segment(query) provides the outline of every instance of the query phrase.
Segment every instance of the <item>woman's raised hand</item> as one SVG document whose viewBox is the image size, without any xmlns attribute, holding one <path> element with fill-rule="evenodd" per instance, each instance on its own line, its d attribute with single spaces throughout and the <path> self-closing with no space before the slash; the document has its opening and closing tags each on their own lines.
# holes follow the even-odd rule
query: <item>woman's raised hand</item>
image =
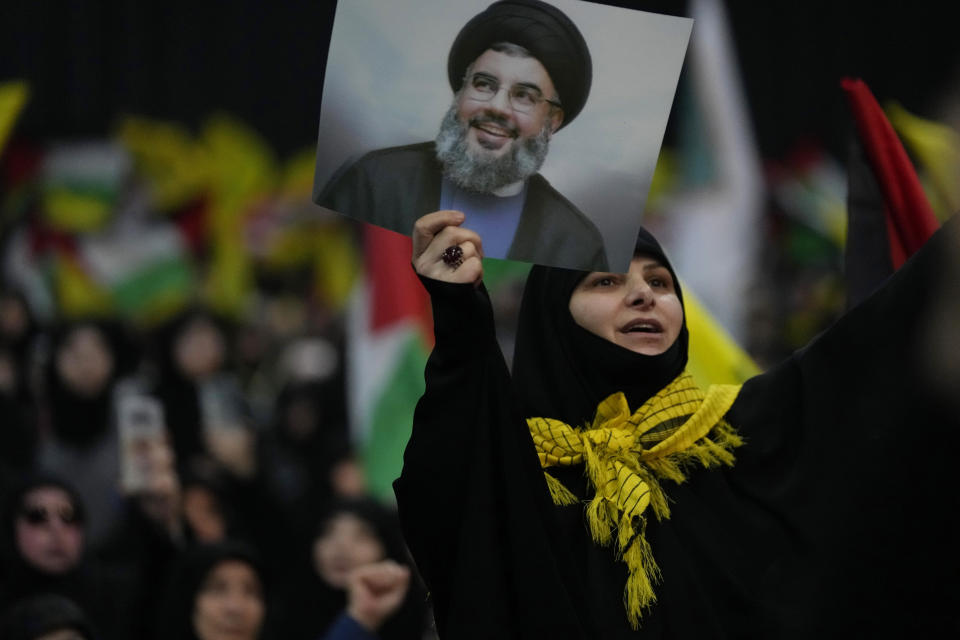
<svg viewBox="0 0 960 640">
<path fill-rule="evenodd" d="M 472 231 L 460 227 L 466 217 L 462 212 L 450 210 L 441 210 L 423 216 L 415 222 L 412 234 L 413 248 L 412 262 L 418 274 L 436 280 L 455 283 L 479 283 L 483 275 L 482 256 L 482 243 L 479 235 Z"/>
<path fill-rule="evenodd" d="M 354 568 L 349 576 L 347 613 L 357 622 L 369 631 L 375 633 L 402 605 L 410 583 L 410 569 L 391 560 L 386 560 Z"/>
</svg>

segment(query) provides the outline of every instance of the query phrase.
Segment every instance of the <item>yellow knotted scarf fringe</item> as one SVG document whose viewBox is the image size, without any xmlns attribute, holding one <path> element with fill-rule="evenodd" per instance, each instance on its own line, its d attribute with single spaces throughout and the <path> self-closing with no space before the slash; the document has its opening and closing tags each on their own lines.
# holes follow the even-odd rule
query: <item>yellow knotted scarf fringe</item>
<svg viewBox="0 0 960 640">
<path fill-rule="evenodd" d="M 618 556 L 627 563 L 629 573 L 624 595 L 628 618 L 634 629 L 638 628 L 644 610 L 656 601 L 654 586 L 659 580 L 660 572 L 645 536 L 647 507 L 651 507 L 658 521 L 670 517 L 670 509 L 660 481 L 685 482 L 687 467 L 698 464 L 707 468 L 734 463 L 733 449 L 743 444 L 741 438 L 723 418 L 739 393 L 740 385 L 712 385 L 704 392 L 697 387 L 690 375 L 684 372 L 631 415 L 624 393 L 614 393 L 599 404 L 592 425 L 582 428 L 574 428 L 561 421 L 548 418 L 529 418 L 527 422 L 543 468 L 583 464 L 595 493 L 585 509 L 594 542 L 608 546 L 616 531 Z M 569 505 L 579 501 L 558 479 L 544 471 L 547 486 L 555 505 Z"/>
</svg>

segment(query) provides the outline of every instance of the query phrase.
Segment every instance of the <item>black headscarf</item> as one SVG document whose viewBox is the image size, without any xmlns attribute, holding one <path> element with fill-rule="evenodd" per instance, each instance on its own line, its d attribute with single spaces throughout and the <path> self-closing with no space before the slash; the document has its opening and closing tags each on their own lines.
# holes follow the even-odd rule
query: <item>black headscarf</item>
<svg viewBox="0 0 960 640">
<path fill-rule="evenodd" d="M 264 590 L 264 604 L 267 604 L 265 577 L 259 558 L 254 550 L 245 544 L 237 541 L 227 541 L 221 543 L 194 546 L 187 549 L 181 557 L 170 585 L 162 620 L 158 621 L 164 632 L 160 637 L 182 640 L 196 640 L 197 636 L 194 630 L 193 617 L 197 597 L 208 576 L 220 563 L 231 560 L 240 561 L 252 568 L 257 575 Z M 262 629 L 259 638 L 265 635 Z"/>
<path fill-rule="evenodd" d="M 51 474 L 43 473 L 36 473 L 22 479 L 5 495 L 0 513 L 0 557 L 5 572 L 15 571 L 14 566 L 27 566 L 16 545 L 15 522 L 24 505 L 24 497 L 33 490 L 44 488 L 54 488 L 62 490 L 68 497 L 79 522 L 83 523 L 85 519 L 85 512 L 83 502 L 76 490 L 68 483 L 59 477 Z"/>
<path fill-rule="evenodd" d="M 25 368 L 31 345 L 40 330 L 40 326 L 33 312 L 25 293 L 20 288 L 7 288 L 0 284 L 0 305 L 5 304 L 18 305 L 24 312 L 24 325 L 17 330 L 12 327 L 0 327 L 0 341 L 6 344 L 16 356 L 21 367 Z"/>
<path fill-rule="evenodd" d="M 134 592 L 125 576 L 106 569 L 93 554 L 82 552 L 78 564 L 59 574 L 45 573 L 32 565 L 21 555 L 16 539 L 16 518 L 22 509 L 26 495 L 35 489 L 56 488 L 66 493 L 82 527 L 88 520 L 81 497 L 71 483 L 54 474 L 37 473 L 23 479 L 5 496 L 0 523 L 0 610 L 15 601 L 40 594 L 51 593 L 66 597 L 80 606 L 96 632 L 96 637 L 107 640 L 130 637 L 129 628 Z"/>
<path fill-rule="evenodd" d="M 556 89 L 563 106 L 564 118 L 561 128 L 573 120 L 583 108 L 588 97 L 592 81 L 592 61 L 586 42 L 574 23 L 560 10 L 540 0 L 502 0 L 493 4 L 469 21 L 459 33 L 451 48 L 448 59 L 448 79 L 455 92 L 460 89 L 466 68 L 494 43 L 507 42 L 525 47 L 546 69 Z"/>
<path fill-rule="evenodd" d="M 155 332 L 153 360 L 157 368 L 157 380 L 153 391 L 163 403 L 165 421 L 172 439 L 179 469 L 183 471 L 189 461 L 204 454 L 206 450 L 202 435 L 203 419 L 200 398 L 200 383 L 190 378 L 182 369 L 177 361 L 175 353 L 177 342 L 195 322 L 209 323 L 220 333 L 224 341 L 224 362 L 220 365 L 221 370 L 230 367 L 228 360 L 231 352 L 230 327 L 225 320 L 202 308 L 192 308 L 173 318 Z"/>
<path fill-rule="evenodd" d="M 36 640 L 52 632 L 70 629 L 76 631 L 86 640 L 93 640 L 97 638 L 87 617 L 81 608 L 70 599 L 55 594 L 47 593 L 20 601 L 6 612 L 0 624 L 0 636 L 6 640 Z"/>
<path fill-rule="evenodd" d="M 53 592 L 76 599 L 84 604 L 86 578 L 82 559 L 76 566 L 61 574 L 53 575 L 45 573 L 28 562 L 22 555 L 16 541 L 15 522 L 23 507 L 26 495 L 35 489 L 54 488 L 62 490 L 69 498 L 75 513 L 81 523 L 85 521 L 85 514 L 82 500 L 74 488 L 58 477 L 47 474 L 35 474 L 21 480 L 5 497 L 0 518 L 0 590 L 0 608 L 18 599 L 45 592 Z"/>
<path fill-rule="evenodd" d="M 642 355 L 612 343 L 577 325 L 569 311 L 569 302 L 574 289 L 589 273 L 537 265 L 533 267 L 528 278 L 521 307 L 513 366 L 513 380 L 524 417 L 541 416 L 555 418 L 577 427 L 590 422 L 600 401 L 619 390 L 625 394 L 631 409 L 635 410 L 683 371 L 688 358 L 688 334 L 685 318 L 677 339 L 665 353 L 654 356 Z M 682 294 L 676 274 L 658 242 L 649 232 L 641 228 L 633 254 L 654 257 L 670 271 L 678 298 L 683 303 Z"/>
<path fill-rule="evenodd" d="M 0 414 L 4 423 L 0 431 L 0 492 L 15 478 L 17 473 L 21 473 L 30 469 L 34 463 L 39 441 L 39 435 L 37 427 L 37 407 L 29 383 L 26 359 L 18 357 L 15 346 L 4 344 L 0 338 L 0 361 L 6 361 L 13 370 L 13 378 L 11 387 L 7 389 L 0 388 Z"/>
<path fill-rule="evenodd" d="M 130 353 L 123 352 L 130 347 L 120 339 L 119 327 L 107 321 L 90 319 L 61 325 L 52 332 L 51 355 L 45 370 L 47 399 L 50 407 L 52 430 L 61 442 L 77 447 L 90 447 L 106 435 L 111 425 L 111 407 L 114 383 L 124 372 L 129 370 L 133 359 Z M 101 389 L 92 395 L 81 394 L 72 389 L 59 372 L 57 365 L 58 353 L 78 330 L 89 328 L 98 332 L 113 361 L 111 372 Z"/>
<path fill-rule="evenodd" d="M 395 512 L 376 501 L 370 498 L 342 498 L 332 503 L 321 518 L 317 536 L 322 536 L 326 528 L 334 518 L 343 514 L 350 514 L 362 520 L 370 526 L 377 538 L 384 547 L 385 557 L 399 563 L 409 565 L 408 553 L 400 531 L 399 521 Z"/>
</svg>

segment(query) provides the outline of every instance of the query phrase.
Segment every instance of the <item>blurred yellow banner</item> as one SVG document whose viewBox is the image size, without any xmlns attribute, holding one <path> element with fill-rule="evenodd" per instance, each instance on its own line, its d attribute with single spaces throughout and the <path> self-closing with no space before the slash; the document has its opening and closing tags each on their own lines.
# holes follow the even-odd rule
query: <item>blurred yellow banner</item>
<svg viewBox="0 0 960 640">
<path fill-rule="evenodd" d="M 689 359 L 687 368 L 700 387 L 705 388 L 711 384 L 739 384 L 760 373 L 760 369 L 750 357 L 733 339 L 722 326 L 717 323 L 687 286 L 683 291 L 684 304 L 687 325 L 690 335 Z"/>
<path fill-rule="evenodd" d="M 916 160 L 922 173 L 921 178 L 926 177 L 924 184 L 925 191 L 938 219 L 942 222 L 960 208 L 960 134 L 946 125 L 919 117 L 909 112 L 898 103 L 889 103 L 885 110 L 886 114 L 894 128 Z"/>
<path fill-rule="evenodd" d="M 4 148 L 14 124 L 29 96 L 29 85 L 24 81 L 14 80 L 0 83 L 0 152 Z"/>
</svg>

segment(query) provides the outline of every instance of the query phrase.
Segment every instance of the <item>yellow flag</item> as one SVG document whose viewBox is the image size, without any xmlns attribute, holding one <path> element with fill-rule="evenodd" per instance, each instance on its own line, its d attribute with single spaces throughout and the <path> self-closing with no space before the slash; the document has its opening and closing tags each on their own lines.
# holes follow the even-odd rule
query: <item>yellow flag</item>
<svg viewBox="0 0 960 640">
<path fill-rule="evenodd" d="M 316 159 L 316 151 L 312 147 L 296 154 L 289 159 L 284 167 L 279 190 L 281 196 L 285 198 L 304 199 L 311 202 Z"/>
<path fill-rule="evenodd" d="M 339 310 L 344 308 L 358 278 L 360 270 L 360 255 L 350 229 L 340 221 L 326 226 L 318 232 L 314 252 L 314 282 L 317 293 L 324 302 L 333 308 Z"/>
<path fill-rule="evenodd" d="M 146 178 L 153 205 L 158 211 L 165 212 L 176 210 L 192 201 L 204 193 L 209 184 L 211 171 L 209 155 L 204 147 L 181 125 L 139 117 L 129 116 L 121 121 L 118 131 L 118 139 L 126 147 L 133 157 L 139 173 Z"/>
<path fill-rule="evenodd" d="M 311 201 L 315 166 L 315 150 L 309 149 L 292 157 L 284 167 L 279 194 L 284 207 L 304 215 L 292 215 L 292 221 L 271 238 L 264 256 L 264 264 L 270 269 L 288 269 L 303 265 L 312 265 L 314 292 L 323 303 L 334 309 L 342 309 L 352 291 L 360 270 L 360 256 L 353 230 L 348 221 L 341 216 L 325 212 Z"/>
<path fill-rule="evenodd" d="M 57 255 L 55 262 L 54 276 L 55 280 L 54 286 L 60 314 L 67 318 L 90 317 L 102 317 L 111 314 L 113 307 L 110 293 L 102 286 L 93 280 L 75 260 L 69 256 L 63 255 Z"/>
<path fill-rule="evenodd" d="M 714 320 L 704 306 L 692 293 L 689 288 L 684 288 L 683 292 L 686 321 L 690 336 L 689 359 L 687 369 L 701 388 L 706 388 L 712 384 L 741 384 L 749 378 L 761 373 L 760 369 L 745 351 L 738 345 L 724 328 Z"/>
<path fill-rule="evenodd" d="M 2 151 L 13 128 L 14 124 L 29 96 L 29 87 L 25 81 L 16 80 L 0 83 L 0 151 Z"/>
<path fill-rule="evenodd" d="M 921 168 L 928 179 L 924 185 L 925 190 L 937 217 L 942 222 L 960 208 L 960 134 L 946 125 L 919 117 L 909 112 L 898 103 L 889 103 L 885 111 L 893 127 L 919 163 Z"/>
<path fill-rule="evenodd" d="M 209 231 L 212 244 L 212 258 L 204 289 L 207 300 L 214 309 L 227 315 L 237 315 L 243 312 L 253 286 L 253 273 L 251 260 L 245 246 L 244 219 L 251 209 L 268 197 L 276 187 L 279 179 L 277 162 L 272 151 L 267 144 L 254 130 L 230 116 L 220 114 L 209 119 L 204 127 L 202 139 L 210 157 L 211 177 Z"/>
<path fill-rule="evenodd" d="M 109 218 L 114 209 L 115 204 L 113 198 L 103 191 L 85 191 L 73 185 L 51 185 L 45 189 L 42 195 L 43 213 L 45 220 L 58 229 L 74 233 L 81 233 L 102 228 Z"/>
</svg>

